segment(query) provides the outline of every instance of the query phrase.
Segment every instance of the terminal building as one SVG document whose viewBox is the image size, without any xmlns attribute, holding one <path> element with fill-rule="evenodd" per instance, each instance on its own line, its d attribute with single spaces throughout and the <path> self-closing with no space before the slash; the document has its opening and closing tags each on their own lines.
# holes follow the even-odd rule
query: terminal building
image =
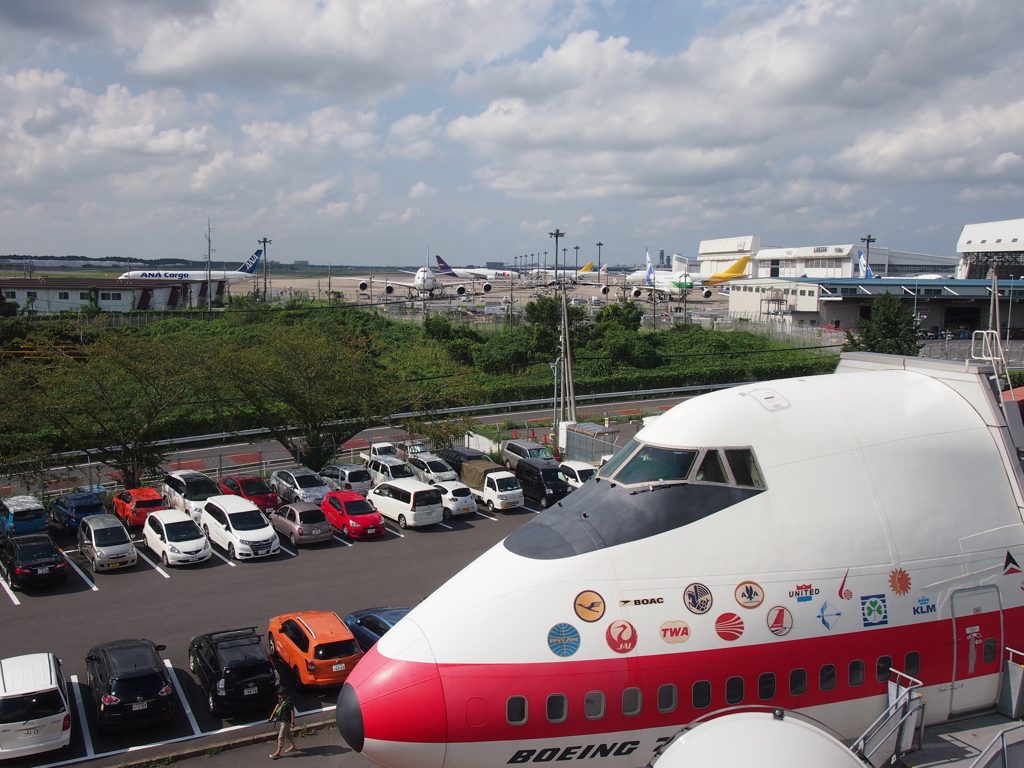
<svg viewBox="0 0 1024 768">
<path fill-rule="evenodd" d="M 5 301 L 15 301 L 23 314 L 35 315 L 58 314 L 62 312 L 79 312 L 85 308 L 94 306 L 104 312 L 155 311 L 206 308 L 207 283 L 164 281 L 133 281 L 108 278 L 41 277 L 37 278 L 14 278 L 0 279 L 0 290 Z M 215 295 L 221 295 L 222 288 L 214 281 Z"/>
</svg>

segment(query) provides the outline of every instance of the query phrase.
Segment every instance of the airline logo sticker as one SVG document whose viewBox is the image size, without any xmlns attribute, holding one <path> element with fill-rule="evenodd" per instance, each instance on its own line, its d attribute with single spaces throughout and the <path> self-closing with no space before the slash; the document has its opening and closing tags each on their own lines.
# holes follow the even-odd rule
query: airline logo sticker
<svg viewBox="0 0 1024 768">
<path fill-rule="evenodd" d="M 717 633 L 723 640 L 730 641 L 734 641 L 738 639 L 742 636 L 744 629 L 744 622 L 737 614 L 729 612 L 719 616 L 715 623 L 715 629 Z"/>
<path fill-rule="evenodd" d="M 603 617 L 605 610 L 605 603 L 601 595 L 593 591 L 586 590 L 577 595 L 574 601 L 574 609 L 577 616 L 582 620 L 586 622 L 594 622 L 599 620 Z"/>
<path fill-rule="evenodd" d="M 897 568 L 890 573 L 889 580 L 889 585 L 894 594 L 901 596 L 909 593 L 911 586 L 911 578 L 909 574 L 901 568 Z"/>
<path fill-rule="evenodd" d="M 690 629 L 688 624 L 683 621 L 667 621 L 660 626 L 660 635 L 662 640 L 667 643 L 673 644 L 684 643 L 690 639 Z"/>
<path fill-rule="evenodd" d="M 795 590 L 789 592 L 789 597 L 796 597 L 798 602 L 809 602 L 820 593 L 820 589 L 813 588 L 812 584 L 805 584 L 803 585 L 797 584 Z"/>
<path fill-rule="evenodd" d="M 913 615 L 923 615 L 937 613 L 937 605 L 931 602 L 927 596 L 923 596 L 917 600 L 918 604 L 913 607 Z"/>
<path fill-rule="evenodd" d="M 835 628 L 839 617 L 843 614 L 827 601 L 825 601 L 821 606 L 817 616 L 825 628 L 830 631 Z"/>
<path fill-rule="evenodd" d="M 764 594 L 760 585 L 752 581 L 744 581 L 737 586 L 734 594 L 736 600 L 740 606 L 749 609 L 754 609 L 761 605 L 764 599 Z"/>
<path fill-rule="evenodd" d="M 1009 551 L 1007 551 L 1004 563 L 1003 575 L 1008 575 L 1021 573 L 1021 569 L 1017 562 Z"/>
<path fill-rule="evenodd" d="M 616 620 L 609 625 L 606 631 L 606 640 L 610 648 L 617 653 L 627 653 L 633 650 L 636 645 L 637 637 L 637 633 L 632 624 L 624 620 Z"/>
<path fill-rule="evenodd" d="M 863 627 L 888 625 L 886 598 L 884 594 L 877 595 L 861 596 L 862 615 Z"/>
<path fill-rule="evenodd" d="M 767 621 L 768 629 L 776 636 L 785 636 L 790 632 L 793 626 L 793 618 L 792 614 L 787 608 L 780 606 L 775 606 L 768 610 Z"/>
<path fill-rule="evenodd" d="M 661 597 L 655 598 L 623 599 L 619 600 L 620 608 L 628 605 L 637 606 L 663 604 L 665 599 Z"/>
<path fill-rule="evenodd" d="M 701 583 L 692 583 L 684 590 L 684 602 L 688 610 L 699 615 L 707 613 L 711 609 L 713 602 L 713 598 L 710 589 Z"/>
<path fill-rule="evenodd" d="M 550 629 L 547 638 L 548 646 L 557 657 L 569 657 L 576 653 L 580 646 L 580 634 L 573 625 L 564 622 L 555 625 Z"/>
<path fill-rule="evenodd" d="M 843 600 L 851 600 L 853 596 L 853 592 L 845 586 L 846 585 L 849 569 L 848 569 L 842 580 L 838 593 L 839 598 Z"/>
</svg>

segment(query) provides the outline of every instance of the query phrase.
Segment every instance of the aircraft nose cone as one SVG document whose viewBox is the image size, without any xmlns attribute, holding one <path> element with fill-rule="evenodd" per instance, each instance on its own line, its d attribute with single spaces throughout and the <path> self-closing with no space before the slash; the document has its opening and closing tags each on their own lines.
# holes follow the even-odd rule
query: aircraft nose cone
<svg viewBox="0 0 1024 768">
<path fill-rule="evenodd" d="M 336 711 L 337 725 L 339 731 L 347 744 L 356 752 L 362 752 L 364 743 L 364 730 L 362 714 L 355 688 L 346 681 L 339 694 Z"/>
</svg>

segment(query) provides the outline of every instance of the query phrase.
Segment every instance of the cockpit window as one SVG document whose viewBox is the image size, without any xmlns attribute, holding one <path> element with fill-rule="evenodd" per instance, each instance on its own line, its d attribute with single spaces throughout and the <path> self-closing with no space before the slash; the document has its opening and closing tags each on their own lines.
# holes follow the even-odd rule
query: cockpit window
<svg viewBox="0 0 1024 768">
<path fill-rule="evenodd" d="M 631 456 L 639 444 L 633 440 L 629 440 L 618 452 L 600 468 L 599 473 L 600 477 L 611 477 L 619 468 L 625 460 Z"/>
<path fill-rule="evenodd" d="M 676 481 L 685 481 L 698 454 L 698 450 L 686 449 L 671 449 L 647 445 L 637 451 L 614 477 L 614 481 L 627 485 L 642 483 L 652 483 Z"/>
<path fill-rule="evenodd" d="M 719 451 L 714 449 L 708 449 L 696 474 L 694 480 L 700 482 L 704 482 L 728 484 L 729 480 L 721 460 Z"/>
<path fill-rule="evenodd" d="M 750 449 L 726 449 L 725 453 L 737 485 L 764 488 L 764 482 Z"/>
</svg>

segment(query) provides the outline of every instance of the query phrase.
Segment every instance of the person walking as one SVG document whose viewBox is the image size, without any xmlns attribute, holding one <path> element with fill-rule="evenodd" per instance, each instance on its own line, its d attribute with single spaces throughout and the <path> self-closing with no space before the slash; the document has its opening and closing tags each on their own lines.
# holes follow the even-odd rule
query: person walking
<svg viewBox="0 0 1024 768">
<path fill-rule="evenodd" d="M 296 751 L 297 747 L 292 736 L 291 730 L 294 725 L 295 709 L 283 688 L 278 688 L 278 702 L 268 722 L 278 722 L 277 750 L 269 756 L 273 759 L 280 758 L 285 740 L 289 741 L 290 745 L 286 752 Z"/>
</svg>

